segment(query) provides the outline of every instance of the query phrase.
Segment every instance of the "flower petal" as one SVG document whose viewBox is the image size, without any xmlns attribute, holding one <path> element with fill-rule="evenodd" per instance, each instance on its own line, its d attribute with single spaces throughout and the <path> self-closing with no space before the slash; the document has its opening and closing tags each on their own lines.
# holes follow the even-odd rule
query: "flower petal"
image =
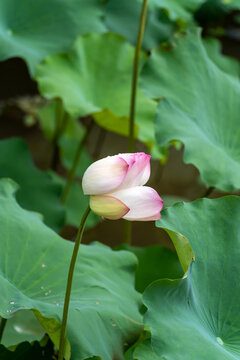
<svg viewBox="0 0 240 360">
<path fill-rule="evenodd" d="M 119 154 L 120 158 L 121 157 L 128 163 L 129 167 L 128 172 L 124 180 L 119 187 L 118 190 L 123 189 L 130 187 L 137 186 L 141 186 L 145 184 L 148 180 L 150 176 L 150 160 L 151 156 L 144 153 L 129 153 L 125 154 Z"/>
<path fill-rule="evenodd" d="M 84 194 L 91 195 L 105 194 L 115 189 L 122 183 L 126 176 L 129 166 L 127 162 L 121 157 L 116 155 L 117 156 L 110 156 L 97 161 L 90 165 L 85 172 L 82 181 L 82 185 Z"/>
<path fill-rule="evenodd" d="M 154 221 L 158 220 L 162 217 L 160 213 L 158 211 L 158 213 L 152 216 L 144 218 L 139 219 L 138 221 Z"/>
<path fill-rule="evenodd" d="M 130 210 L 127 214 L 123 216 L 124 219 L 134 221 L 134 220 L 139 221 L 147 221 L 156 220 L 161 217 L 160 212 L 163 206 L 163 202 L 161 198 L 155 190 L 150 187 L 144 186 L 139 186 L 117 191 L 112 193 L 111 195 L 122 201 Z"/>
<path fill-rule="evenodd" d="M 102 217 L 112 220 L 116 220 L 121 218 L 128 213 L 129 209 L 123 202 L 116 198 L 112 196 L 106 195 L 94 195 L 90 196 L 90 207 L 92 211 Z"/>
</svg>

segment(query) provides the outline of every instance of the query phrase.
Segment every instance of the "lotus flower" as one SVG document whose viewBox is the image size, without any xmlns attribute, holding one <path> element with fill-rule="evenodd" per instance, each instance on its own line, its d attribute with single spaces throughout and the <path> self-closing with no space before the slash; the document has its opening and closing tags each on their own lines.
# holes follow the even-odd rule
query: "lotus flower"
<svg viewBox="0 0 240 360">
<path fill-rule="evenodd" d="M 161 218 L 160 212 L 163 206 L 163 201 L 155 190 L 150 187 L 144 186 L 150 177 L 150 155 L 143 153 L 127 153 L 113 156 L 109 156 L 95 162 L 88 167 L 83 176 L 82 185 L 84 194 L 90 195 L 90 206 L 91 210 L 100 216 L 111 220 L 115 220 L 121 218 L 132 221 L 150 221 L 157 220 Z"/>
</svg>

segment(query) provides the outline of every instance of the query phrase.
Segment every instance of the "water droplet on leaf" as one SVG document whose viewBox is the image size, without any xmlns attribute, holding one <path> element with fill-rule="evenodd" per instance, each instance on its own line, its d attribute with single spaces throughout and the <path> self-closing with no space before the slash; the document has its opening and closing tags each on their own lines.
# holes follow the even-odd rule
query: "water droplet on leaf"
<svg viewBox="0 0 240 360">
<path fill-rule="evenodd" d="M 224 344 L 223 340 L 219 337 L 216 338 L 218 343 L 221 345 L 222 345 Z"/>
</svg>

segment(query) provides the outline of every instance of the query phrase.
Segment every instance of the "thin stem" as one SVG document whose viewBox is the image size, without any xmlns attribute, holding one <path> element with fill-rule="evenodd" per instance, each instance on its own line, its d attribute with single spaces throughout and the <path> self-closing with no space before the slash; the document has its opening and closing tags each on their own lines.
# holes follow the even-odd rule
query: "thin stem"
<svg viewBox="0 0 240 360">
<path fill-rule="evenodd" d="M 57 140 L 59 140 L 60 136 L 64 133 L 66 126 L 68 122 L 71 117 L 69 113 L 65 112 L 63 118 L 59 131 L 58 138 Z"/>
<path fill-rule="evenodd" d="M 57 102 L 55 118 L 55 132 L 53 138 L 53 153 L 51 167 L 54 170 L 56 170 L 58 164 L 59 156 L 58 139 L 59 141 L 60 132 L 62 121 L 63 116 L 64 112 L 62 100 L 59 98 L 58 97 Z"/>
<path fill-rule="evenodd" d="M 63 360 L 64 356 L 65 345 L 66 339 L 66 328 L 67 324 L 68 314 L 72 284 L 73 277 L 75 264 L 77 259 L 78 252 L 84 230 L 85 224 L 88 216 L 90 212 L 90 207 L 88 207 L 84 213 L 79 227 L 74 247 L 70 265 L 69 270 L 66 290 L 65 295 L 63 314 L 61 329 L 60 342 L 59 349 L 58 360 Z"/>
<path fill-rule="evenodd" d="M 143 2 L 140 21 L 136 48 L 135 50 L 134 65 L 133 65 L 132 84 L 131 101 L 130 108 L 129 129 L 129 138 L 128 151 L 130 152 L 134 152 L 134 126 L 135 114 L 136 94 L 138 78 L 138 75 L 139 57 L 141 49 L 143 36 L 145 27 L 147 11 L 147 8 L 148 0 L 143 0 Z"/>
<path fill-rule="evenodd" d="M 65 187 L 62 194 L 62 198 L 61 199 L 63 204 L 65 204 L 67 200 L 70 190 L 71 186 L 73 182 L 78 164 L 87 138 L 89 135 L 94 123 L 92 119 L 91 118 L 91 122 L 86 131 L 83 137 L 80 141 L 78 146 L 72 166 L 68 174 L 68 176 Z"/>
<path fill-rule="evenodd" d="M 95 148 L 93 152 L 93 157 L 94 159 L 98 159 L 100 155 L 106 136 L 107 132 L 104 128 L 99 128 L 99 135 L 96 142 Z"/>
<path fill-rule="evenodd" d="M 7 319 L 3 318 L 1 319 L 0 328 L 0 342 L 1 342 L 3 334 L 7 321 Z"/>
<path fill-rule="evenodd" d="M 213 187 L 215 186 L 211 186 L 209 187 L 205 190 L 204 191 L 200 197 L 201 198 L 208 197 L 212 192 L 215 188 Z"/>
<path fill-rule="evenodd" d="M 138 79 L 138 75 L 139 59 L 141 49 L 145 26 L 146 21 L 147 9 L 148 0 L 143 0 L 142 8 L 139 26 L 137 42 L 135 52 L 132 77 L 132 83 L 131 100 L 130 107 L 129 124 L 128 147 L 128 152 L 134 152 L 134 125 L 135 119 L 136 97 Z M 125 224 L 125 243 L 131 246 L 132 230 L 132 226 L 131 222 L 126 221 Z"/>
<path fill-rule="evenodd" d="M 130 245 L 131 245 L 132 233 L 132 223 L 129 221 L 125 221 L 125 244 Z"/>
</svg>

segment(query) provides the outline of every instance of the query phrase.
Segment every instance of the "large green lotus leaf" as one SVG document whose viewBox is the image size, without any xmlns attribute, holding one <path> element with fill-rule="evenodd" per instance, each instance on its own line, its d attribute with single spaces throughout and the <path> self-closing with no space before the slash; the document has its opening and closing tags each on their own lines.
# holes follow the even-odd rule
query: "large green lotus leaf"
<svg viewBox="0 0 240 360">
<path fill-rule="evenodd" d="M 84 195 L 81 185 L 77 182 L 73 182 L 72 184 L 65 204 L 64 204 L 66 212 L 66 219 L 65 223 L 68 225 L 72 225 L 78 227 L 79 227 L 82 216 L 89 204 L 89 196 Z M 92 212 L 88 216 L 86 223 L 86 229 L 90 228 L 96 225 L 100 221 L 100 217 Z M 66 179 L 59 176 L 56 173 L 52 172 L 50 174 L 53 180 L 56 184 L 60 184 L 64 188 L 66 184 Z"/>
<path fill-rule="evenodd" d="M 134 48 L 120 36 L 112 33 L 108 33 L 103 35 L 93 34 L 78 38 L 71 53 L 60 55 L 54 55 L 47 58 L 37 67 L 36 74 L 40 91 L 46 98 L 62 97 L 65 109 L 74 117 L 95 114 L 98 118 L 97 122 L 104 125 L 104 116 L 99 117 L 99 113 L 103 112 L 108 118 L 108 122 L 107 130 L 111 130 L 122 134 L 123 131 L 119 125 L 119 121 L 115 122 L 116 116 L 123 119 L 124 129 L 127 130 L 126 123 L 126 118 L 129 114 L 131 89 L 132 68 L 134 57 Z M 153 121 L 156 111 L 156 102 L 148 98 L 138 89 L 136 109 L 136 122 L 137 138 L 147 144 L 150 148 L 154 146 L 157 147 L 155 144 Z M 142 53 L 141 56 L 140 69 L 147 57 Z"/>
<path fill-rule="evenodd" d="M 7 177 L 11 178 L 20 185 L 20 189 L 17 194 L 17 199 L 20 205 L 27 209 L 41 213 L 44 217 L 44 222 L 56 231 L 60 230 L 65 220 L 65 212 L 60 200 L 62 189 L 60 185 L 54 183 L 48 174 L 41 171 L 34 166 L 32 159 L 26 144 L 21 138 L 12 138 L 0 141 L 0 178 Z"/>
<path fill-rule="evenodd" d="M 148 285 L 152 282 L 156 280 L 166 278 L 171 279 L 175 279 L 183 277 L 183 271 L 181 267 L 180 263 L 175 252 L 171 250 L 158 245 L 145 247 L 137 247 L 125 245 L 118 247 L 134 253 L 138 259 L 138 265 L 136 273 L 136 279 L 135 284 L 136 288 L 139 292 L 143 292 Z"/>
<path fill-rule="evenodd" d="M 0 194 L 1 207 L 0 212 L 1 242 L 0 265 L 0 280 L 1 292 L 0 315 L 5 318 L 11 318 L 17 311 L 25 309 L 33 310 L 53 341 L 57 344 L 60 331 L 60 326 L 68 268 L 74 244 L 65 240 L 43 224 L 38 214 L 32 213 L 21 208 L 13 197 L 15 186 L 11 180 L 1 179 Z M 133 254 L 123 251 L 118 252 L 112 251 L 109 247 L 96 243 L 89 246 L 81 245 L 75 272 L 70 307 L 67 335 L 71 344 L 72 360 L 80 360 L 95 356 L 99 356 L 102 360 L 123 359 L 124 344 L 131 344 L 139 334 L 142 328 L 140 315 L 138 309 L 140 302 L 140 295 L 134 290 L 134 272 L 137 260 Z"/>
<path fill-rule="evenodd" d="M 157 226 L 167 229 L 174 233 L 181 234 L 189 240 L 195 255 L 195 259 L 192 263 L 185 278 L 180 280 L 163 280 L 157 281 L 148 287 L 144 295 L 144 302 L 148 309 L 145 321 L 151 328 L 153 349 L 160 356 L 167 360 L 179 360 L 183 358 L 187 360 L 197 359 L 202 360 L 208 359 L 215 360 L 240 360 L 240 305 L 239 301 L 240 291 L 239 281 L 240 271 L 239 267 L 240 259 L 240 229 L 239 225 L 240 207 L 240 197 L 229 196 L 213 200 L 207 199 L 201 199 L 191 203 L 179 203 L 164 211 L 162 219 L 157 222 Z"/>
<path fill-rule="evenodd" d="M 170 18 L 170 19 L 174 20 L 179 19 L 187 22 L 192 21 L 192 13 L 198 9 L 204 2 L 206 0 L 180 0 L 182 1 L 174 0 L 150 0 L 148 5 L 152 8 L 161 8 L 166 9 Z"/>
<path fill-rule="evenodd" d="M 105 21 L 106 25 L 110 30 L 120 34 L 127 38 L 132 44 L 136 44 L 138 33 L 142 4 L 136 0 L 128 1 L 130 0 L 109 0 L 106 6 L 106 19 Z M 176 27 L 173 22 L 171 22 L 165 13 L 159 9 L 153 11 L 149 10 L 147 15 L 146 26 L 143 39 L 143 48 L 149 50 L 172 37 Z"/>
<path fill-rule="evenodd" d="M 35 66 L 45 57 L 50 54 L 69 50 L 77 35 L 92 32 L 102 32 L 106 30 L 101 18 L 103 14 L 98 0 L 51 0 L 50 2 L 47 0 L 24 0 L 1 0 L 0 5 L 0 60 L 4 60 L 11 57 L 21 57 L 26 60 L 32 74 L 34 73 Z"/>
<path fill-rule="evenodd" d="M 53 55 L 46 58 L 37 68 L 36 75 L 41 93 L 47 98 L 62 97 L 65 109 L 74 117 L 83 116 L 100 111 L 104 109 L 110 109 L 116 114 L 120 116 L 128 115 L 129 109 L 129 97 L 131 89 L 131 80 L 132 64 L 134 56 L 134 48 L 120 36 L 112 33 L 108 33 L 102 35 L 94 34 L 78 37 L 71 53 L 65 54 Z M 141 60 L 141 67 L 145 57 L 142 53 Z"/>
<path fill-rule="evenodd" d="M 230 191 L 240 188 L 240 130 L 239 125 L 240 103 L 240 84 L 238 80 L 220 70 L 210 59 L 207 54 L 202 42 L 199 29 L 194 29 L 178 41 L 175 47 L 170 51 L 155 51 L 143 71 L 142 82 L 142 87 L 147 95 L 154 98 L 164 97 L 165 99 L 159 102 L 155 124 L 156 135 L 159 145 L 164 146 L 174 139 L 182 141 L 185 146 L 184 159 L 186 163 L 192 163 L 198 167 L 203 181 L 224 191 Z"/>
<path fill-rule="evenodd" d="M 239 78 L 240 72 L 240 64 L 238 60 L 222 54 L 221 51 L 221 44 L 219 40 L 215 38 L 205 38 L 203 42 L 204 45 L 208 55 L 213 62 L 222 70 L 227 73 L 234 76 L 234 77 Z"/>
</svg>

